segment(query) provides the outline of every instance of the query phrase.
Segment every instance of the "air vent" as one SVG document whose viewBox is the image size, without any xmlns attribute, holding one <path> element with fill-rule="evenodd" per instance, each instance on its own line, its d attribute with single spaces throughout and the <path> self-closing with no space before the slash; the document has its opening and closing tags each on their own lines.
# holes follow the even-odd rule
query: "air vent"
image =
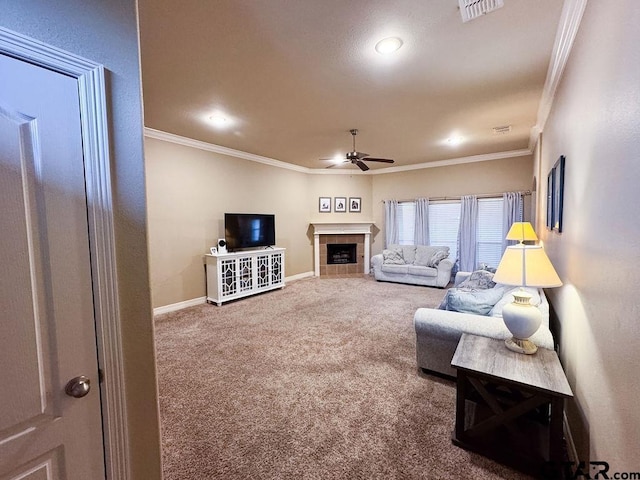
<svg viewBox="0 0 640 480">
<path fill-rule="evenodd" d="M 459 0 L 459 7 L 463 22 L 467 22 L 481 16 L 491 12 L 504 6 L 504 0 Z"/>
<path fill-rule="evenodd" d="M 505 126 L 500 126 L 492 128 L 493 134 L 507 134 L 511 132 L 512 127 L 509 125 Z"/>
</svg>

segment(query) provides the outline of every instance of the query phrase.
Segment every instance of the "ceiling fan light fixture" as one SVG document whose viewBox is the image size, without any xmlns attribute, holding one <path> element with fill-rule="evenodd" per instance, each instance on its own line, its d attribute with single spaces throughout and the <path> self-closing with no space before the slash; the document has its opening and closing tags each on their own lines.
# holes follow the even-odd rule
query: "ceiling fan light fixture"
<svg viewBox="0 0 640 480">
<path fill-rule="evenodd" d="M 398 37 L 388 37 L 381 40 L 375 45 L 375 49 L 379 54 L 386 55 L 394 52 L 398 50 L 402 47 L 403 43 L 402 39 Z"/>
</svg>

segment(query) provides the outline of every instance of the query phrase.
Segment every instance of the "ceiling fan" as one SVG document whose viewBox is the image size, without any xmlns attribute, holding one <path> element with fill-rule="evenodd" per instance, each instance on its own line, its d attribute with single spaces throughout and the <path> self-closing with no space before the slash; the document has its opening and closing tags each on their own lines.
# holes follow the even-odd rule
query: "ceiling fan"
<svg viewBox="0 0 640 480">
<path fill-rule="evenodd" d="M 332 168 L 343 163 L 350 162 L 355 165 L 356 165 L 363 171 L 369 170 L 369 167 L 363 162 L 367 161 L 389 163 L 394 163 L 394 160 L 390 159 L 378 158 L 370 157 L 369 154 L 356 151 L 355 140 L 358 130 L 356 129 L 351 129 L 350 132 L 353 137 L 353 150 L 346 153 L 345 158 L 342 162 L 330 165 L 325 168 Z M 331 159 L 322 159 L 325 160 L 333 160 Z"/>
</svg>

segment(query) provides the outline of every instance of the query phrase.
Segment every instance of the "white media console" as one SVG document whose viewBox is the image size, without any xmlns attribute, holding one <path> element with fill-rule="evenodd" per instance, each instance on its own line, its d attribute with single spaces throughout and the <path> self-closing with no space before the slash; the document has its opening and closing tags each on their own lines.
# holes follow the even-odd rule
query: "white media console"
<svg viewBox="0 0 640 480">
<path fill-rule="evenodd" d="M 205 255 L 207 291 L 207 302 L 215 303 L 219 306 L 224 302 L 275 289 L 285 287 L 284 256 L 284 248 L 274 248 L 269 249 L 235 252 L 231 253 L 218 253 Z"/>
</svg>

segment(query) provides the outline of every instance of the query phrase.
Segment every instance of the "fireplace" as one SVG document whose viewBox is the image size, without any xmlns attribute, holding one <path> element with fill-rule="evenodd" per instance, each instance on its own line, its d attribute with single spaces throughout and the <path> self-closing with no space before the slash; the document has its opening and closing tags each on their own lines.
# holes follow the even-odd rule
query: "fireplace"
<svg viewBox="0 0 640 480">
<path fill-rule="evenodd" d="M 373 222 L 345 222 L 343 223 L 313 223 L 314 235 L 314 276 L 353 275 L 369 274 L 370 250 L 370 239 Z M 334 260 L 329 257 L 329 250 L 340 250 Z M 348 252 L 344 251 L 344 245 L 353 245 L 356 253 L 353 253 L 350 246 Z"/>
<path fill-rule="evenodd" d="M 346 264 L 358 264 L 356 255 L 357 247 L 357 243 L 336 243 L 334 244 L 327 244 L 327 265 Z"/>
</svg>

